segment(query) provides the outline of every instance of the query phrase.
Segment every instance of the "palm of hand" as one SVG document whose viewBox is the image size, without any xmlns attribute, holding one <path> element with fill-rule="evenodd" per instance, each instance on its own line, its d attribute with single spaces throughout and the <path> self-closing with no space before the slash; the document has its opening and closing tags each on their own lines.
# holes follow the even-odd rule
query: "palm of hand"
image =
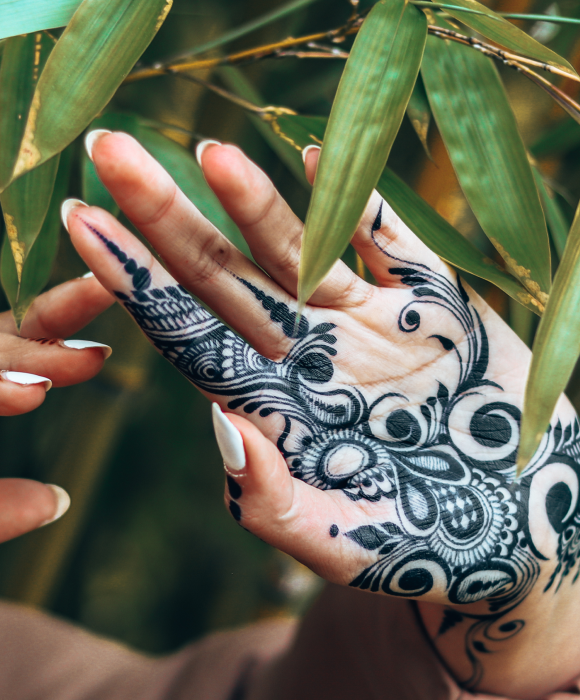
<svg viewBox="0 0 580 700">
<path fill-rule="evenodd" d="M 547 586 L 569 573 L 577 562 L 580 521 L 578 506 L 579 423 L 565 407 L 565 424 L 555 423 L 521 481 L 513 483 L 526 356 L 512 333 L 458 277 L 409 233 L 393 235 L 393 222 L 384 223 L 384 205 L 374 195 L 354 242 L 383 289 L 350 281 L 332 302 L 333 272 L 299 321 L 290 283 L 271 262 L 262 265 L 279 284 L 231 254 L 223 256 L 224 241 L 217 246 L 218 281 L 232 301 L 222 302 L 202 274 L 192 281 L 162 234 L 155 242 L 180 279 L 253 342 L 254 349 L 215 318 L 153 260 L 141 245 L 106 218 L 80 212 L 85 228 L 75 219 L 73 240 L 104 285 L 113 290 L 156 347 L 201 390 L 224 407 L 247 417 L 276 444 L 293 476 L 302 482 L 299 490 L 314 486 L 326 494 L 308 492 L 299 545 L 286 547 L 330 579 L 373 591 L 454 604 L 490 599 L 489 613 L 474 624 L 490 627 L 524 598 L 538 579 L 542 559 L 554 559 Z M 253 526 L 259 516 L 246 511 L 240 486 L 230 479 L 230 511 L 246 527 L 268 540 L 267 525 Z M 515 619 L 493 630 L 496 641 L 516 634 L 524 623 Z M 129 217 L 133 205 L 114 191 Z M 351 284 L 356 302 L 343 303 Z M 113 255 L 102 260 L 103 242 Z M 208 243 L 200 242 L 199 249 L 207 255 Z M 152 228 L 144 234 L 156 238 Z"/>
</svg>

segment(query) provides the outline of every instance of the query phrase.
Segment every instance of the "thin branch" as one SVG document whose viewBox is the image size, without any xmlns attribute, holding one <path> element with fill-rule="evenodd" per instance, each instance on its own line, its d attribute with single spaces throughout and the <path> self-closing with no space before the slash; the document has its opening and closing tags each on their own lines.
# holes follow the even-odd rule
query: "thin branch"
<svg viewBox="0 0 580 700">
<path fill-rule="evenodd" d="M 223 57 L 166 65 L 158 64 L 153 67 L 137 69 L 124 80 L 127 83 L 170 73 L 174 74 L 217 67 L 221 65 L 231 65 L 283 55 L 297 55 L 291 51 L 300 46 L 316 44 L 321 41 L 342 41 L 347 36 L 357 33 L 363 21 L 362 17 L 353 15 L 352 21 L 336 29 L 295 38 L 291 37 L 278 42 L 239 52 Z M 428 32 L 439 38 L 458 42 L 480 51 L 490 57 L 503 62 L 513 62 L 533 67 L 580 82 L 580 77 L 550 64 L 509 52 L 475 38 L 434 25 L 428 25 Z M 313 53 L 309 57 L 319 58 L 320 56 Z M 346 51 L 342 54 L 346 58 Z M 301 57 L 307 57 L 304 53 Z"/>
<path fill-rule="evenodd" d="M 238 27 L 231 29 L 220 36 L 196 47 L 188 51 L 180 53 L 166 59 L 165 64 L 181 61 L 187 58 L 191 58 L 224 45 L 249 34 L 291 14 L 319 0 L 293 0 L 293 1 L 264 14 Z"/>
</svg>

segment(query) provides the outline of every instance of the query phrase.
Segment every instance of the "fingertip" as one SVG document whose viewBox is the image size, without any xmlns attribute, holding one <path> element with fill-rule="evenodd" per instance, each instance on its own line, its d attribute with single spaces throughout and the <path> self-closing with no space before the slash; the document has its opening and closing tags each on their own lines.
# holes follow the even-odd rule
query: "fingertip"
<svg viewBox="0 0 580 700">
<path fill-rule="evenodd" d="M 203 165 L 202 158 L 203 160 L 203 155 L 207 148 L 213 145 L 221 146 L 223 144 L 219 141 L 210 139 L 206 139 L 199 142 L 195 149 L 195 153 L 196 159 L 200 167 L 203 169 Z"/>
<path fill-rule="evenodd" d="M 321 148 L 317 145 L 311 144 L 304 148 L 302 152 L 302 156 L 305 168 L 305 175 L 309 183 L 313 185 Z"/>
<path fill-rule="evenodd" d="M 61 488 L 26 479 L 8 478 L 0 480 L 0 543 L 9 540 L 36 529 L 55 520 L 66 512 L 70 499 L 65 491 Z"/>
</svg>

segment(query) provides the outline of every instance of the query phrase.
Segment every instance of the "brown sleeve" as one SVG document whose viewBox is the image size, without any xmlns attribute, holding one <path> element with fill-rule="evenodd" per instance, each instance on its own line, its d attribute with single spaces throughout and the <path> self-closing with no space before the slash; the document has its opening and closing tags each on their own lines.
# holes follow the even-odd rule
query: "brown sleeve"
<svg viewBox="0 0 580 700">
<path fill-rule="evenodd" d="M 320 700 L 329 698 L 339 700 L 458 700 L 462 693 L 439 661 L 418 620 L 411 602 L 328 584 L 326 589 L 302 622 L 290 650 L 255 676 L 246 700 Z"/>
<path fill-rule="evenodd" d="M 215 634 L 166 658 L 156 659 L 132 651 L 123 646 L 92 635 L 74 626 L 35 611 L 8 603 L 0 603 L 0 699 L 12 700 L 232 700 L 244 679 L 259 660 L 264 663 L 287 647 L 294 630 L 294 623 L 287 621 L 266 622 L 238 631 Z"/>
</svg>

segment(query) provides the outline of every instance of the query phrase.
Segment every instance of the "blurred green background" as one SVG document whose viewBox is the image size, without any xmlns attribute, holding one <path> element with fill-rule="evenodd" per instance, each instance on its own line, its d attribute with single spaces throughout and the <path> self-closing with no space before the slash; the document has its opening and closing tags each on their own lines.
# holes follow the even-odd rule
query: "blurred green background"
<svg viewBox="0 0 580 700">
<path fill-rule="evenodd" d="M 50 391 L 44 405 L 34 413 L 0 421 L 1 476 L 21 476 L 59 484 L 72 494 L 72 508 L 62 521 L 0 547 L 0 594 L 45 609 L 150 652 L 166 652 L 212 630 L 244 624 L 256 619 L 301 613 L 321 584 L 313 574 L 237 526 L 223 506 L 223 470 L 213 435 L 208 402 L 149 347 L 120 308 L 114 306 L 78 336 L 110 344 L 114 352 L 100 376 L 85 385 Z M 269 174 L 299 217 L 306 213 L 309 192 L 277 156 L 242 109 L 199 85 L 171 75 L 123 85 L 110 108 L 130 112 L 177 128 L 161 132 L 191 150 L 202 136 L 237 143 Z M 524 77 L 500 68 L 525 139 L 570 223 L 580 192 L 580 128 Z M 465 202 L 436 128 L 430 125 L 430 161 L 406 118 L 388 164 L 446 218 L 490 256 L 495 255 Z M 288 106 L 302 114 L 328 115 L 344 63 L 342 59 L 281 58 L 251 62 L 240 69 L 269 104 Z M 282 4 L 263 0 L 176 0 L 168 18 L 141 61 L 146 66 L 192 48 Z M 343 25 L 353 6 L 345 0 L 320 0 L 227 46 L 228 52 Z M 469 280 L 526 342 L 531 343 L 537 319 L 494 287 L 479 280 Z M 520 24 L 580 67 L 580 33 L 577 27 L 525 23 Z M 64 234 L 50 286 L 87 272 Z M 498 11 L 544 13 L 551 1 L 505 0 L 489 4 Z M 580 17 L 580 2 L 564 1 L 556 7 L 561 15 Z M 81 196 L 80 171 L 73 171 L 69 196 Z M 220 72 L 198 71 L 195 75 L 220 86 Z M 580 395 L 580 382 L 575 376 L 569 391 L 573 399 Z M 578 84 L 560 85 L 576 98 Z M 354 253 L 348 250 L 345 258 L 354 267 Z"/>
</svg>

